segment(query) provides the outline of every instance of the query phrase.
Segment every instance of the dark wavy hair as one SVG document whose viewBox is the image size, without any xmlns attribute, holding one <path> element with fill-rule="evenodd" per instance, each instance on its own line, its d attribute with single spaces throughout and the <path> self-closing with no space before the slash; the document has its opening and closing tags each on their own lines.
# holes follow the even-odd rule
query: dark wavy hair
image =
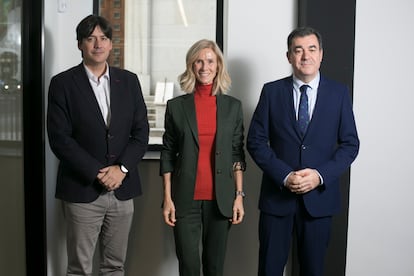
<svg viewBox="0 0 414 276">
<path fill-rule="evenodd" d="M 83 39 L 88 38 L 92 33 L 96 27 L 97 26 L 99 26 L 102 31 L 105 35 L 105 36 L 111 40 L 112 40 L 112 28 L 110 24 L 104 17 L 96 15 L 90 15 L 86 17 L 78 24 L 78 25 L 76 29 L 76 34 L 78 43 L 81 43 Z"/>
</svg>

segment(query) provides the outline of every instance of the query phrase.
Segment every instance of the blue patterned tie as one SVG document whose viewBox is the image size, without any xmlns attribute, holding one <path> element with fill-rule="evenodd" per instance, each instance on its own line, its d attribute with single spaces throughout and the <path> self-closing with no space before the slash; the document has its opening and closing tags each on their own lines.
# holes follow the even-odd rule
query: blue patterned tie
<svg viewBox="0 0 414 276">
<path fill-rule="evenodd" d="M 300 88 L 301 95 L 300 98 L 298 114 L 298 124 L 300 131 L 303 137 L 305 135 L 309 122 L 308 102 L 308 99 L 306 91 L 309 86 L 307 85 L 302 85 Z"/>
</svg>

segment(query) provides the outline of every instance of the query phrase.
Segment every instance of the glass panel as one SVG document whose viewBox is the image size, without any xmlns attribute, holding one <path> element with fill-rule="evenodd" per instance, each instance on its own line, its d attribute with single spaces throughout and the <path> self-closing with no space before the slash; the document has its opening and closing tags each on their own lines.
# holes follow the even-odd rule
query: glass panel
<svg viewBox="0 0 414 276">
<path fill-rule="evenodd" d="M 199 40 L 204 38 L 212 40 L 216 39 L 217 0 L 205 0 L 201 1 L 187 0 L 99 0 L 98 12 L 113 24 L 113 49 L 110 64 L 130 70 L 139 76 L 148 109 L 148 115 L 150 126 L 150 149 L 157 149 L 162 143 L 162 135 L 164 131 L 164 117 L 166 100 L 181 93 L 177 78 L 185 69 L 185 55 L 190 46 Z"/>
<path fill-rule="evenodd" d="M 23 168 L 22 143 L 22 97 L 21 74 L 21 0 L 0 0 L 0 176 L 1 182 L 0 205 L 0 220 L 3 224 L 0 228 L 0 270 L 3 275 L 14 275 L 21 276 L 26 275 L 25 266 L 24 210 Z"/>
</svg>

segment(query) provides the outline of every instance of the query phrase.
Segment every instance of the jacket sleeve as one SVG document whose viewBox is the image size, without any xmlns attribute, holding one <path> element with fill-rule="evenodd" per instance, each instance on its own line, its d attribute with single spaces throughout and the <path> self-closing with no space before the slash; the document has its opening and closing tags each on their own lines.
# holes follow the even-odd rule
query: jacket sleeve
<svg viewBox="0 0 414 276">
<path fill-rule="evenodd" d="M 164 173 L 173 172 L 177 156 L 177 135 L 174 128 L 173 117 L 171 109 L 171 101 L 168 101 L 167 104 L 164 123 L 165 127 L 165 131 L 163 135 L 163 144 L 161 152 L 160 161 L 160 175 L 163 175 Z"/>
<path fill-rule="evenodd" d="M 238 101 L 238 105 L 236 123 L 233 134 L 232 145 L 232 152 L 233 166 L 239 166 L 239 169 L 244 171 L 246 168 L 245 158 L 244 147 L 244 134 L 243 115 L 242 106 L 241 102 Z"/>
<path fill-rule="evenodd" d="M 355 159 L 359 151 L 359 141 L 350 96 L 347 88 L 344 86 L 340 93 L 338 93 L 339 103 L 339 111 L 337 132 L 336 150 L 327 161 L 317 166 L 316 169 L 321 175 L 323 177 L 324 183 L 328 184 L 339 178 Z"/>
<path fill-rule="evenodd" d="M 270 95 L 272 91 L 266 84 L 262 90 L 260 98 L 252 118 L 249 129 L 247 139 L 247 150 L 257 165 L 262 169 L 263 173 L 267 175 L 281 187 L 285 184 L 283 182 L 285 177 L 294 169 L 281 159 L 280 159 L 270 145 L 270 131 L 269 127 L 270 123 L 270 108 L 276 108 L 270 100 Z"/>
<path fill-rule="evenodd" d="M 52 150 L 59 160 L 86 179 L 91 183 L 94 181 L 100 168 L 104 165 L 96 159 L 83 148 L 79 144 L 73 137 L 74 130 L 72 124 L 71 111 L 69 107 L 69 98 L 66 94 L 67 86 L 63 85 L 67 82 L 61 77 L 53 77 L 50 83 L 48 97 L 47 124 L 49 143 Z"/>
<path fill-rule="evenodd" d="M 134 114 L 132 119 L 132 123 L 130 133 L 129 140 L 124 151 L 118 161 L 124 165 L 128 168 L 133 168 L 131 167 L 136 166 L 143 157 L 146 152 L 148 144 L 149 134 L 149 125 L 147 115 L 147 110 L 143 96 L 141 91 L 141 87 L 137 77 L 135 74 L 130 74 L 129 79 L 130 84 L 129 85 L 131 91 L 129 92 L 132 94 L 132 98 L 134 102 Z"/>
</svg>

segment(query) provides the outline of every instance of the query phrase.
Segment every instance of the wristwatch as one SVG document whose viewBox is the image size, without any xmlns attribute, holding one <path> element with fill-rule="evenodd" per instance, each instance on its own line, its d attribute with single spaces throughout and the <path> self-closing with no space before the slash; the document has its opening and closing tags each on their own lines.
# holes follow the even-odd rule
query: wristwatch
<svg viewBox="0 0 414 276">
<path fill-rule="evenodd" d="M 239 196 L 243 197 L 244 198 L 246 196 L 244 192 L 242 191 L 236 191 L 235 193 L 236 197 Z"/>
<path fill-rule="evenodd" d="M 120 164 L 120 169 L 123 173 L 127 174 L 128 172 L 128 170 L 124 165 Z"/>
</svg>

